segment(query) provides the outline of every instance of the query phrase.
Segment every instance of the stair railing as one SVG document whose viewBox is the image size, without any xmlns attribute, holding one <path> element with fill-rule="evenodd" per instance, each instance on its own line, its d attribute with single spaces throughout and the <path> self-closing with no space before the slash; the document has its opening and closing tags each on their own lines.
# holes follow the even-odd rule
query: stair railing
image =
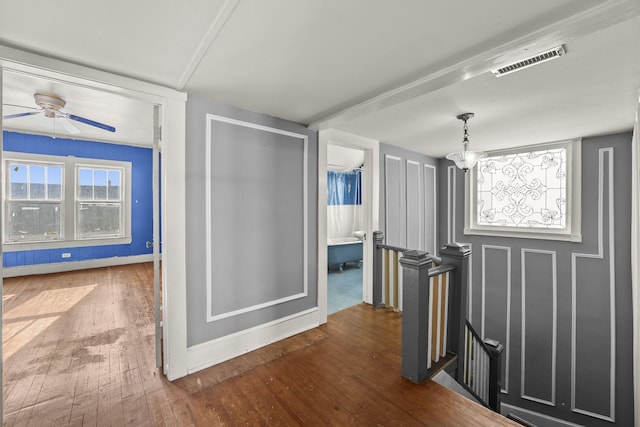
<svg viewBox="0 0 640 427">
<path fill-rule="evenodd" d="M 373 263 L 374 267 L 373 284 L 373 305 L 379 308 L 384 308 L 391 309 L 397 312 L 401 311 L 400 295 L 403 284 L 402 266 L 400 261 L 404 255 L 409 249 L 384 244 L 384 233 L 380 231 L 373 232 L 374 243 L 374 256 Z"/>
<path fill-rule="evenodd" d="M 464 331 L 465 338 L 464 359 L 464 369 L 462 373 L 460 384 L 477 399 L 495 411 L 499 411 L 499 383 L 501 354 L 503 350 L 503 346 L 499 343 L 493 340 L 487 339 L 483 340 L 468 321 L 466 321 Z"/>
<path fill-rule="evenodd" d="M 407 249 L 383 244 L 384 233 L 378 231 L 373 232 L 374 242 L 374 276 L 373 280 L 374 284 L 373 304 L 379 308 L 387 308 L 396 311 L 400 311 L 400 305 L 399 296 L 402 285 L 402 272 L 400 260 Z"/>
<path fill-rule="evenodd" d="M 416 383 L 420 383 L 446 367 L 456 380 L 482 403 L 494 410 L 499 411 L 500 383 L 499 385 L 502 345 L 492 340 L 483 341 L 466 318 L 467 306 L 470 248 L 466 245 L 452 243 L 444 246 L 440 251 L 441 259 L 422 251 L 390 247 L 383 244 L 384 236 L 383 232 L 374 232 L 374 279 L 373 302 L 376 307 L 389 307 L 389 289 L 394 289 L 393 283 L 400 283 L 402 287 L 402 376 Z M 389 308 L 397 309 L 397 288 L 393 292 L 395 304 Z M 393 280 L 385 272 L 394 271 Z M 398 262 L 402 268 L 402 274 L 398 275 Z M 434 266 L 434 258 L 440 265 Z"/>
</svg>

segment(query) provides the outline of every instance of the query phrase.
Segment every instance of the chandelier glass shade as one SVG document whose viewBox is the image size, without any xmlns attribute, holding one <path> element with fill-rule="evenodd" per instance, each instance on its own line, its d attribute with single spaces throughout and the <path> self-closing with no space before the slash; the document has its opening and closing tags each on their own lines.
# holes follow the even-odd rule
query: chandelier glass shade
<svg viewBox="0 0 640 427">
<path fill-rule="evenodd" d="M 486 153 L 468 150 L 468 146 L 469 142 L 468 137 L 468 127 L 467 122 L 470 118 L 474 117 L 474 113 L 464 113 L 457 116 L 458 119 L 464 121 L 463 146 L 463 151 L 456 152 L 446 155 L 447 159 L 455 162 L 456 166 L 466 172 L 469 169 L 473 168 L 479 160 L 487 156 Z"/>
</svg>

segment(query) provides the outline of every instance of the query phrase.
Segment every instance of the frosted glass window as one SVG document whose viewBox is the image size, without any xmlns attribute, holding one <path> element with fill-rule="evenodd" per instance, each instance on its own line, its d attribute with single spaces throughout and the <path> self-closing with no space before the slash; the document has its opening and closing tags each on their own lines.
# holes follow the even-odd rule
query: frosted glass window
<svg viewBox="0 0 640 427">
<path fill-rule="evenodd" d="M 566 166 L 567 160 L 567 151 L 565 147 L 488 157 L 479 161 L 477 167 L 477 225 L 553 229 L 562 229 L 566 228 L 567 180 Z"/>
</svg>

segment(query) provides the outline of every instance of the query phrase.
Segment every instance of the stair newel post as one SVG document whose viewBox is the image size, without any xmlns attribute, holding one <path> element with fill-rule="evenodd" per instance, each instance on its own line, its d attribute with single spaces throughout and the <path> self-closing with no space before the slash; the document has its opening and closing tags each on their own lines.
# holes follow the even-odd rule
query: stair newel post
<svg viewBox="0 0 640 427">
<path fill-rule="evenodd" d="M 372 260 L 373 264 L 373 298 L 372 302 L 375 307 L 382 308 L 385 306 L 382 300 L 383 292 L 383 280 L 382 276 L 383 270 L 383 248 L 381 246 L 384 240 L 384 233 L 381 231 L 373 231 L 373 256 Z"/>
<path fill-rule="evenodd" d="M 403 292 L 402 301 L 403 305 L 402 324 L 402 376 L 415 383 L 420 383 L 427 377 L 428 344 L 427 340 L 430 316 L 429 305 L 429 278 L 428 271 L 432 264 L 432 260 L 427 252 L 415 250 L 405 252 L 399 262 L 403 268 Z"/>
<path fill-rule="evenodd" d="M 500 394 L 501 385 L 500 381 L 501 375 L 501 360 L 504 346 L 498 342 L 495 346 L 485 340 L 486 347 L 488 348 L 490 357 L 489 374 L 489 399 L 488 404 L 491 409 L 497 412 L 500 412 Z"/>
<path fill-rule="evenodd" d="M 456 370 L 456 378 L 461 379 L 464 369 L 464 347 L 465 335 L 464 330 L 468 306 L 469 266 L 469 259 L 471 255 L 471 250 L 468 245 L 456 243 L 449 243 L 440 249 L 440 255 L 442 259 L 442 264 L 450 264 L 456 267 L 452 274 L 454 279 L 450 281 L 449 292 L 449 299 L 450 303 L 448 329 L 448 351 L 458 355 Z"/>
</svg>

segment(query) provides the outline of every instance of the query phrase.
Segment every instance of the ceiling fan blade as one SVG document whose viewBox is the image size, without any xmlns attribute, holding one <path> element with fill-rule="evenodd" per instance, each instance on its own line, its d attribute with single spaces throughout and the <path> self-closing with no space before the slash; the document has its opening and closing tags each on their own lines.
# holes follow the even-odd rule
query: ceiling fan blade
<svg viewBox="0 0 640 427">
<path fill-rule="evenodd" d="M 67 114 L 67 118 L 73 120 L 86 124 L 96 127 L 97 127 L 110 132 L 114 132 L 116 131 L 115 127 L 98 122 L 85 118 L 71 114 Z"/>
<path fill-rule="evenodd" d="M 81 133 L 81 130 L 65 117 L 60 117 L 55 119 L 58 121 L 58 122 L 68 133 L 73 134 L 77 134 Z"/>
<path fill-rule="evenodd" d="M 40 114 L 43 111 L 40 110 L 36 111 L 26 112 L 13 114 L 2 116 L 3 120 L 11 119 L 16 118 L 34 115 Z"/>
<path fill-rule="evenodd" d="M 40 108 L 29 106 L 14 104 L 3 103 L 2 105 L 4 106 L 15 107 L 24 109 L 37 110 L 41 110 L 41 108 Z"/>
</svg>

